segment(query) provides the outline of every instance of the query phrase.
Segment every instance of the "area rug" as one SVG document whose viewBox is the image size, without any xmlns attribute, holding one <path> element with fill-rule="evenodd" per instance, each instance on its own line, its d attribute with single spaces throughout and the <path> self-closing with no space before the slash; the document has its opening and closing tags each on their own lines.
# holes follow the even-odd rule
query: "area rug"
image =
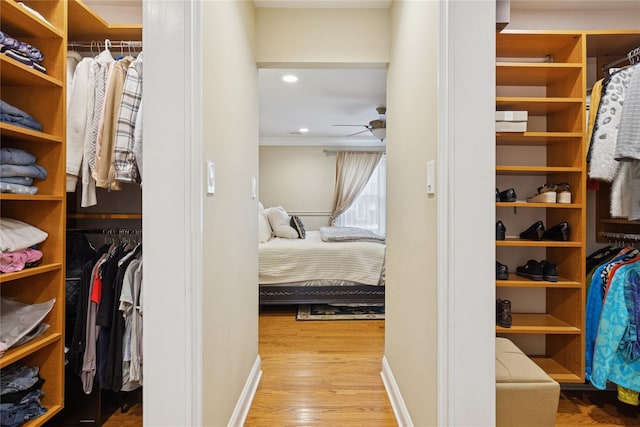
<svg viewBox="0 0 640 427">
<path fill-rule="evenodd" d="M 312 304 L 308 305 L 299 305 L 296 319 L 301 321 L 314 320 L 332 321 L 333 320 L 384 320 L 385 316 L 384 311 L 384 305 L 356 306 L 330 305 L 324 304 Z"/>
</svg>

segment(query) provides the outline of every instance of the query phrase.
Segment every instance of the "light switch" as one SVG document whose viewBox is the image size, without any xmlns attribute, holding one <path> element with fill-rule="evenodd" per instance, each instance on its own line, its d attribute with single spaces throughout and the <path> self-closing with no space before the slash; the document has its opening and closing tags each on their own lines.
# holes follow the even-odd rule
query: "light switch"
<svg viewBox="0 0 640 427">
<path fill-rule="evenodd" d="M 207 194 L 214 194 L 215 192 L 215 165 L 213 161 L 207 160 L 207 173 Z"/>
<path fill-rule="evenodd" d="M 426 174 L 426 186 L 428 195 L 435 195 L 435 160 L 432 160 L 427 163 Z"/>
<path fill-rule="evenodd" d="M 252 199 L 256 199 L 257 195 L 257 182 L 256 178 L 252 176 L 251 187 L 251 197 Z"/>
</svg>

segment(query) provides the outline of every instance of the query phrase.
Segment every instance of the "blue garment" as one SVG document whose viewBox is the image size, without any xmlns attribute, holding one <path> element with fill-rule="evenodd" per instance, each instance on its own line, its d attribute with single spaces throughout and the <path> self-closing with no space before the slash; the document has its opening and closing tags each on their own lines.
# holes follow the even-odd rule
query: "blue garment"
<svg viewBox="0 0 640 427">
<path fill-rule="evenodd" d="M 4 147 L 0 149 L 0 164 L 27 165 L 32 164 L 36 162 L 36 157 L 24 150 L 13 148 Z"/>
<path fill-rule="evenodd" d="M 17 427 L 22 425 L 27 421 L 31 420 L 46 413 L 46 409 L 41 404 L 40 398 L 45 394 L 40 390 L 34 390 L 28 394 L 18 403 L 0 403 L 0 425 L 7 427 Z"/>
<path fill-rule="evenodd" d="M 624 253 L 597 267 L 592 276 L 592 280 L 588 290 L 585 314 L 586 318 L 585 329 L 585 378 L 590 381 L 593 364 L 593 354 L 601 316 L 604 300 L 604 288 L 602 278 L 602 272 L 609 264 L 618 262 L 625 259 L 629 253 Z"/>
<path fill-rule="evenodd" d="M 39 131 L 42 131 L 42 125 L 31 116 L 25 112 L 13 106 L 2 100 L 0 100 L 0 121 L 23 127 Z"/>
<path fill-rule="evenodd" d="M 37 164 L 25 165 L 20 165 L 0 164 L 0 177 L 28 177 L 40 179 L 45 179 L 47 176 L 47 170 L 41 166 Z"/>
<path fill-rule="evenodd" d="M 631 390 L 640 391 L 640 359 L 627 363 L 618 349 L 630 319 L 624 296 L 624 287 L 630 271 L 640 272 L 640 260 L 633 263 L 621 266 L 614 274 L 603 307 L 594 350 L 592 375 L 591 382 L 597 389 L 605 390 L 608 381 Z"/>
<path fill-rule="evenodd" d="M 10 393 L 26 390 L 38 381 L 39 367 L 37 366 L 28 366 L 16 364 L 11 365 L 2 369 L 2 374 L 0 377 L 0 396 Z"/>
<path fill-rule="evenodd" d="M 0 177 L 0 183 L 2 182 L 6 183 L 24 185 L 28 186 L 32 184 L 33 182 L 33 178 L 29 177 Z"/>
<path fill-rule="evenodd" d="M 35 195 L 39 189 L 35 186 L 28 186 L 17 184 L 2 182 L 0 180 L 0 193 L 21 194 Z"/>
<path fill-rule="evenodd" d="M 33 46 L 27 43 L 18 40 L 11 37 L 7 34 L 1 31 L 0 32 L 0 46 L 21 53 L 33 61 L 40 62 L 44 59 L 44 56 L 40 50 Z"/>
<path fill-rule="evenodd" d="M 624 292 L 625 300 L 630 319 L 626 330 L 622 338 L 619 350 L 625 360 L 630 363 L 640 358 L 640 275 L 632 270 L 627 274 L 627 279 L 624 284 Z"/>
</svg>

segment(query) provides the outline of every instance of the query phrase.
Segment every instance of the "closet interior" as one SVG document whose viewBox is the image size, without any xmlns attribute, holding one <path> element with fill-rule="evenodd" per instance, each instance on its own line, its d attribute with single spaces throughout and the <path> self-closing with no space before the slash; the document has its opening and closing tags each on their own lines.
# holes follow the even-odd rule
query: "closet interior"
<svg viewBox="0 0 640 427">
<path fill-rule="evenodd" d="M 122 366 L 121 358 L 125 325 L 120 299 L 128 276 L 132 279 L 134 270 L 141 275 L 142 227 L 142 194 L 138 176 L 133 176 L 127 183 L 110 178 L 106 185 L 98 179 L 88 187 L 83 176 L 88 168 L 83 164 L 75 191 L 71 192 L 67 189 L 67 240 L 74 243 L 75 251 L 67 245 L 67 342 L 71 347 L 70 353 L 84 348 L 87 343 L 82 341 L 83 328 L 72 328 L 78 320 L 83 321 L 91 314 L 90 306 L 84 304 L 87 271 L 99 270 L 102 280 L 102 299 L 98 305 L 95 322 L 99 327 L 96 345 L 98 351 L 102 348 L 92 385 L 85 380 L 86 370 L 70 357 L 65 373 L 65 395 L 67 399 L 64 410 L 54 421 L 60 425 L 102 425 L 114 411 L 125 412 L 132 403 L 141 403 L 141 380 L 133 385 L 128 382 L 130 371 L 124 373 L 117 368 Z M 76 69 L 85 58 L 96 58 L 89 66 L 94 68 L 102 54 L 113 65 L 112 58 L 124 64 L 122 77 L 142 51 L 142 25 L 111 25 L 81 1 L 70 1 L 69 8 L 68 57 L 76 56 Z M 140 304 L 140 290 L 138 286 L 134 296 L 133 321 L 141 329 L 141 318 L 137 309 Z M 114 115 L 118 123 L 111 132 L 111 142 L 121 131 L 120 122 L 123 117 Z M 68 111 L 70 115 L 76 110 L 72 106 L 75 87 L 70 95 Z M 107 99 L 112 90 L 107 86 L 103 111 L 110 109 Z M 122 98 L 126 81 L 121 83 L 123 89 L 117 89 L 117 95 Z M 89 252 L 81 253 L 79 247 L 86 247 Z M 73 300 L 74 293 L 79 293 L 80 300 Z M 117 111 L 117 102 L 113 102 L 112 111 Z M 105 124 L 103 139 L 108 138 Z M 113 82 L 107 76 L 108 86 Z M 103 112 L 106 121 L 109 113 Z M 107 249 L 108 255 L 100 256 Z M 112 287 L 105 293 L 105 286 Z M 87 195 L 94 190 L 95 196 Z M 69 60 L 68 67 L 75 62 Z M 93 165 L 89 171 L 95 173 Z"/>
<path fill-rule="evenodd" d="M 0 56 L 2 95 L 2 119 L 0 123 L 0 135 L 2 139 L 2 186 L 1 201 L 3 269 L 0 278 L 2 297 L 2 322 L 6 325 L 27 311 L 38 314 L 26 330 L 10 336 L 0 358 L 2 376 L 28 376 L 28 390 L 19 389 L 7 400 L 3 390 L 3 403 L 23 404 L 25 393 L 30 393 L 28 406 L 11 408 L 17 414 L 28 413 L 26 425 L 67 425 L 88 424 L 101 425 L 115 408 L 107 406 L 98 385 L 89 395 L 83 391 L 80 379 L 69 375 L 67 361 L 70 340 L 73 333 L 69 328 L 69 282 L 64 272 L 69 273 L 70 254 L 76 249 L 68 246 L 67 236 L 81 235 L 96 247 L 115 242 L 134 248 L 141 243 L 141 190 L 138 183 L 121 184 L 123 191 L 98 190 L 96 206 L 85 209 L 76 193 L 67 193 L 67 107 L 69 86 L 68 51 L 74 51 L 83 57 L 98 55 L 110 43 L 114 57 L 140 53 L 142 48 L 142 25 L 110 25 L 80 0 L 13 1 L 3 0 L 0 4 L 1 43 L 6 48 Z M 115 403 L 123 409 L 127 401 L 116 394 Z M 19 232 L 25 228 L 33 234 L 26 237 Z M 41 253 L 41 258 L 18 262 Z"/>
<path fill-rule="evenodd" d="M 512 324 L 507 327 L 496 325 L 496 334 L 512 340 L 555 380 L 561 383 L 583 383 L 585 379 L 585 329 L 587 227 L 594 227 L 593 223 L 587 224 L 587 193 L 588 185 L 587 94 L 590 65 L 595 57 L 600 77 L 605 64 L 624 57 L 640 45 L 640 30 L 625 31 L 504 31 L 496 34 L 496 110 L 503 120 L 518 121 L 517 112 L 526 112 L 522 120 L 526 129 L 496 132 L 496 188 L 501 191 L 512 189 L 517 196 L 511 200 L 501 199 L 496 193 L 496 221 L 501 221 L 506 230 L 504 239 L 496 232 L 496 260 L 508 267 L 509 273 L 507 277 L 496 277 L 497 298 L 510 300 L 512 307 Z M 596 192 L 597 210 L 595 224 L 598 241 L 606 243 L 609 233 L 639 233 L 639 222 L 613 218 L 608 214 L 609 192 L 605 184 Z M 526 266 L 531 261 L 549 263 L 557 267 L 557 276 L 547 279 L 527 277 L 519 273 L 527 273 Z M 551 187 L 564 197 L 550 200 L 543 193 Z M 540 233 L 526 233 L 532 227 Z"/>
</svg>

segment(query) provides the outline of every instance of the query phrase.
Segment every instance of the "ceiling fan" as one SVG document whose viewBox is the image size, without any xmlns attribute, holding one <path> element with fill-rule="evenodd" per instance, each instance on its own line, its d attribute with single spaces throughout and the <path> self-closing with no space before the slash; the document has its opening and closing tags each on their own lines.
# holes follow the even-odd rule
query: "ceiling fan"
<svg viewBox="0 0 640 427">
<path fill-rule="evenodd" d="M 386 107 L 379 107 L 375 109 L 378 113 L 379 117 L 380 118 L 370 121 L 368 125 L 362 124 L 357 125 L 339 124 L 333 126 L 356 126 L 360 127 L 361 126 L 367 129 L 347 135 L 348 136 L 354 136 L 366 132 L 370 132 L 376 138 L 383 142 L 386 137 Z"/>
</svg>

